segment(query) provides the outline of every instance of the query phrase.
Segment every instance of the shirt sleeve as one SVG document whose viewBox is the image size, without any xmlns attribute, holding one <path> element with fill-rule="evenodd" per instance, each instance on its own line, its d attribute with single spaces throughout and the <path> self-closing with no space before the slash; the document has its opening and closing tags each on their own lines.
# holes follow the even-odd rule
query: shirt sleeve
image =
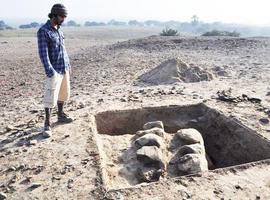
<svg viewBox="0 0 270 200">
<path fill-rule="evenodd" d="M 42 30 L 39 30 L 37 34 L 38 40 L 38 50 L 40 58 L 45 70 L 45 72 L 48 77 L 52 77 L 54 74 L 54 70 L 49 58 L 48 49 L 48 42 L 47 40 L 45 31 L 41 29 Z"/>
</svg>

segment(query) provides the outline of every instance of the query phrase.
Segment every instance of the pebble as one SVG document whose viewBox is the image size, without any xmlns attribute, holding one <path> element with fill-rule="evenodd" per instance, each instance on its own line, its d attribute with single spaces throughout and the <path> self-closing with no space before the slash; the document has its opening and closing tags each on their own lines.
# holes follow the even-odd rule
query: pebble
<svg viewBox="0 0 270 200">
<path fill-rule="evenodd" d="M 10 131 L 15 129 L 15 127 L 11 125 L 9 125 L 6 127 L 6 131 Z"/>
<path fill-rule="evenodd" d="M 7 195 L 5 193 L 1 192 L 0 195 L 0 200 L 3 200 L 7 198 Z"/>
<path fill-rule="evenodd" d="M 120 101 L 123 102 L 127 102 L 127 100 L 123 98 L 121 98 Z"/>
<path fill-rule="evenodd" d="M 16 167 L 12 166 L 10 167 L 9 167 L 7 171 L 16 171 Z"/>
<path fill-rule="evenodd" d="M 240 190 L 244 189 L 239 185 L 235 185 L 236 190 L 237 189 L 242 189 Z"/>
<path fill-rule="evenodd" d="M 68 182 L 67 187 L 70 189 L 74 186 L 73 181 L 74 183 L 73 179 L 69 179 Z"/>
<path fill-rule="evenodd" d="M 71 136 L 69 134 L 65 134 L 64 137 L 65 138 L 67 138 Z"/>
<path fill-rule="evenodd" d="M 55 180 L 59 180 L 62 179 L 58 176 L 53 176 L 52 179 Z"/>
<path fill-rule="evenodd" d="M 262 118 L 258 120 L 261 122 L 259 123 L 264 124 L 269 124 L 269 120 L 266 118 Z"/>
<path fill-rule="evenodd" d="M 28 188 L 31 189 L 32 189 L 32 190 L 37 188 L 41 186 L 43 184 L 39 183 L 35 182 L 36 183 L 32 183 L 32 185 Z"/>
<path fill-rule="evenodd" d="M 37 140 L 30 140 L 29 143 L 29 145 L 36 145 L 37 144 Z"/>
</svg>

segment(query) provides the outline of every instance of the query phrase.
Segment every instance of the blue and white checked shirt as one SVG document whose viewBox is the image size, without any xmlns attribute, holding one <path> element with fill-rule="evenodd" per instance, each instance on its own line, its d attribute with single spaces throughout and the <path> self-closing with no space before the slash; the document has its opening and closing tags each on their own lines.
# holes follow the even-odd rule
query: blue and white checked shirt
<svg viewBox="0 0 270 200">
<path fill-rule="evenodd" d="M 56 29 L 52 26 L 50 21 L 48 20 L 46 24 L 45 24 L 39 29 L 37 33 L 38 41 L 38 46 L 39 54 L 40 58 L 45 70 L 45 72 L 48 77 L 52 77 L 54 74 L 56 70 L 57 73 L 64 74 L 68 69 L 69 71 L 70 65 L 69 58 L 66 51 L 64 43 L 64 36 L 62 31 L 58 29 Z"/>
</svg>

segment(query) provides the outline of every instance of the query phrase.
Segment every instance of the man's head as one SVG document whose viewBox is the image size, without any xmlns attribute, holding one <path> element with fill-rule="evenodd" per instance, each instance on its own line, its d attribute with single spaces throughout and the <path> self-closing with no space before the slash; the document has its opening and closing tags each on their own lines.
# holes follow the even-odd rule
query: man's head
<svg viewBox="0 0 270 200">
<path fill-rule="evenodd" d="M 52 8 L 51 7 L 51 11 L 48 16 L 49 16 L 49 17 L 55 24 L 60 26 L 64 21 L 64 20 L 67 16 L 67 11 L 66 7 L 62 4 L 54 4 Z"/>
</svg>

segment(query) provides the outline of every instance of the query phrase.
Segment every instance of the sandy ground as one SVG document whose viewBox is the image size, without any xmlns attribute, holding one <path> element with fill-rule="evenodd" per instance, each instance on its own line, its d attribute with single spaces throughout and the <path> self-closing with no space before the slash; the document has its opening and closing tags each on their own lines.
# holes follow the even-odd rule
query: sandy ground
<svg viewBox="0 0 270 200">
<path fill-rule="evenodd" d="M 213 108 L 217 109 L 228 116 L 239 120 L 245 125 L 255 130 L 270 141 L 270 122 L 262 123 L 261 118 L 269 119 L 270 110 L 269 83 L 270 60 L 269 56 L 270 44 L 270 38 L 208 38 L 187 36 L 167 37 L 151 36 L 159 34 L 160 30 L 152 29 L 100 28 L 98 29 L 66 29 L 66 45 L 70 56 L 72 68 L 71 82 L 72 86 L 72 96 L 66 107 L 70 115 L 76 119 L 73 124 L 61 125 L 55 124 L 53 137 L 49 139 L 43 139 L 39 133 L 42 129 L 44 113 L 42 103 L 44 73 L 37 54 L 35 30 L 7 32 L 1 32 L 0 39 L 0 105 L 1 109 L 0 118 L 0 191 L 6 195 L 8 199 L 190 199 L 270 199 L 270 165 L 268 161 L 232 168 L 210 171 L 201 175 L 164 180 L 157 183 L 112 191 L 105 191 L 102 178 L 101 161 L 94 131 L 93 116 L 98 112 L 108 110 L 138 108 L 146 106 L 179 105 L 202 102 Z M 179 57 L 187 63 L 199 66 L 214 74 L 214 80 L 208 82 L 190 83 L 181 83 L 174 85 L 164 85 L 152 86 L 133 83 L 138 76 L 155 67 L 167 59 Z M 217 92 L 230 89 L 232 98 L 244 95 L 261 99 L 260 104 L 248 101 L 240 101 L 236 103 L 221 101 L 217 99 Z M 222 75 L 217 72 L 221 69 L 227 73 Z"/>
</svg>

